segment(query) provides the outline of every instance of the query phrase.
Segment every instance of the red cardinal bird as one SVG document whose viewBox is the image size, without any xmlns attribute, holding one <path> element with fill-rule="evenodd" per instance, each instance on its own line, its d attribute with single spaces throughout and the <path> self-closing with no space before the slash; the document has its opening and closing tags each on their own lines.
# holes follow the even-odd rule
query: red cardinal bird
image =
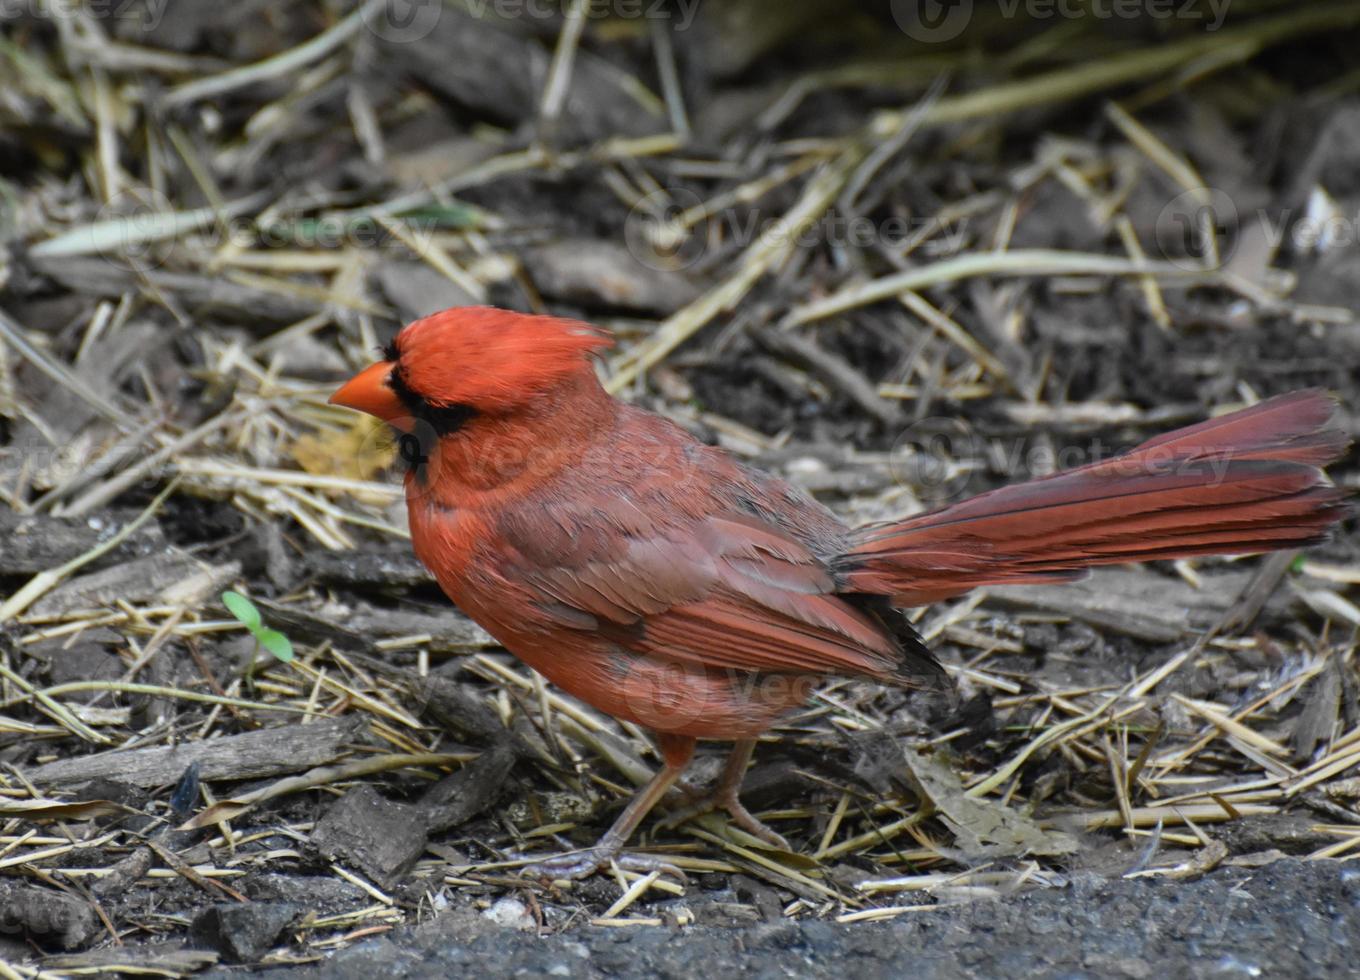
<svg viewBox="0 0 1360 980">
<path fill-rule="evenodd" d="M 1349 441 L 1329 424 L 1334 405 L 1320 391 L 1297 392 L 1155 438 L 1125 454 L 1042 479 L 1003 488 L 909 519 L 851 529 L 800 490 L 702 443 L 660 416 L 614 400 L 598 381 L 591 356 L 611 343 L 601 330 L 576 321 L 475 307 L 447 310 L 407 325 L 379 361 L 339 388 L 330 401 L 384 418 L 399 431 L 413 548 L 450 598 L 510 651 L 562 689 L 606 712 L 655 731 L 665 763 L 593 849 L 538 866 L 552 877 L 585 875 L 615 859 L 655 867 L 620 853 L 633 828 L 679 779 L 699 738 L 736 741 L 735 749 L 711 797 L 681 815 L 724 808 L 738 824 L 776 845 L 783 842 L 742 808 L 737 793 L 757 737 L 805 700 L 821 678 L 857 675 L 911 688 L 934 685 L 943 672 L 896 606 L 915 606 L 999 583 L 1068 581 L 1099 564 L 1293 548 L 1318 542 L 1346 508 L 1319 468 L 1343 453 Z"/>
</svg>

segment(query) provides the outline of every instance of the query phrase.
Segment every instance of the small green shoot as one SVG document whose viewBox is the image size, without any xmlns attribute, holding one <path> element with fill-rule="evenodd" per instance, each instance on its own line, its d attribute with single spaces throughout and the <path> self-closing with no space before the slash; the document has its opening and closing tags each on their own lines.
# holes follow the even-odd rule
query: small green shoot
<svg viewBox="0 0 1360 980">
<path fill-rule="evenodd" d="M 244 595 L 230 590 L 223 593 L 221 598 L 224 605 L 234 618 L 244 625 L 254 638 L 258 647 L 262 647 L 282 662 L 290 662 L 294 657 L 293 647 L 286 635 L 279 631 L 265 626 L 260 613 L 256 606 Z"/>
</svg>

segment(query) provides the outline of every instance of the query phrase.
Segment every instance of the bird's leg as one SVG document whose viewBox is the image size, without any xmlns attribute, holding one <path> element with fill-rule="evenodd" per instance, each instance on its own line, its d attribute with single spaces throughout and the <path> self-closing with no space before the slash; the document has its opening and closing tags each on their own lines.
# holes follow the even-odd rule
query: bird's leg
<svg viewBox="0 0 1360 980">
<path fill-rule="evenodd" d="M 593 847 L 524 867 L 524 875 L 554 879 L 577 879 L 586 877 L 614 862 L 622 869 L 643 872 L 660 871 L 684 878 L 684 873 L 674 866 L 652 856 L 623 853 L 623 847 L 640 821 L 646 816 L 679 779 L 692 758 L 696 740 L 688 737 L 658 734 L 664 764 L 646 785 L 639 789 L 610 828 Z"/>
<path fill-rule="evenodd" d="M 736 742 L 720 776 L 712 790 L 692 803 L 681 807 L 668 814 L 661 826 L 673 827 L 695 817 L 720 809 L 725 811 L 736 825 L 770 845 L 783 850 L 791 850 L 786 840 L 752 815 L 740 801 L 739 792 L 756 744 L 756 739 L 744 739 Z"/>
</svg>

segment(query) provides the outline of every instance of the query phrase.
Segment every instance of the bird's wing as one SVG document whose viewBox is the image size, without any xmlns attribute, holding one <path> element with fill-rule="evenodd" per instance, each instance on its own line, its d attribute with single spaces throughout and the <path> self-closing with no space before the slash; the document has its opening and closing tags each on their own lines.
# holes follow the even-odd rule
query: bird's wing
<svg viewBox="0 0 1360 980">
<path fill-rule="evenodd" d="M 629 528 L 625 515 L 596 511 L 591 520 L 572 522 L 569 546 L 547 549 L 542 538 L 510 543 L 534 553 L 514 577 L 539 597 L 538 610 L 555 628 L 597 631 L 633 653 L 712 668 L 767 672 L 866 675 L 908 684 L 919 683 L 940 671 L 919 641 L 905 643 L 871 611 L 835 594 L 833 577 L 823 561 L 781 529 L 744 514 L 709 515 L 667 527 Z M 545 561 L 550 549 L 558 560 Z"/>
</svg>

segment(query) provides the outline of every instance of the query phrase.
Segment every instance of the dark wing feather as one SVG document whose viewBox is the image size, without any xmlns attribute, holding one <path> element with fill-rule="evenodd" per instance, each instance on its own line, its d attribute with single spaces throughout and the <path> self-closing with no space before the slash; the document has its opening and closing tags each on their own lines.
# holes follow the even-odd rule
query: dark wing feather
<svg viewBox="0 0 1360 980">
<path fill-rule="evenodd" d="M 940 672 L 922 644 L 905 649 L 878 620 L 834 593 L 835 584 L 826 563 L 782 530 L 742 514 L 713 515 L 623 534 L 610 512 L 597 510 L 585 526 L 578 519 L 573 528 L 576 560 L 545 566 L 542 547 L 516 578 L 543 598 L 538 609 L 556 628 L 593 629 L 635 654 L 711 668 L 758 672 L 866 675 L 910 685 Z M 632 506 L 621 500 L 614 505 L 622 510 Z"/>
</svg>

